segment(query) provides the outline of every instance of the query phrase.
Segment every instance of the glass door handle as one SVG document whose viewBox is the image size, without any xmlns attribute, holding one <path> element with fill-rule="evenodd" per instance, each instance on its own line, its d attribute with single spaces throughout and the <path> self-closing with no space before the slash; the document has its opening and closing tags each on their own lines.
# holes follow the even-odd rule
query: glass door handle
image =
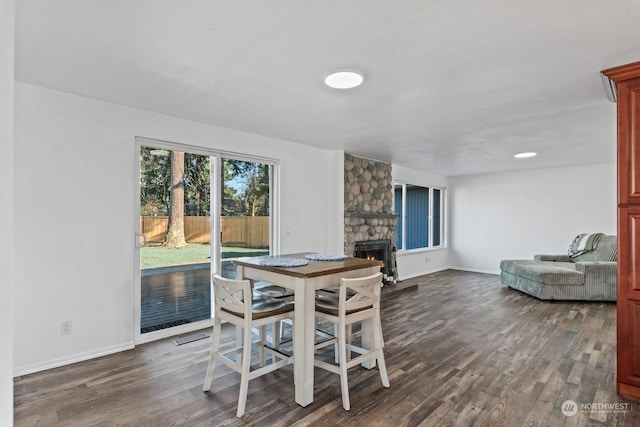
<svg viewBox="0 0 640 427">
<path fill-rule="evenodd" d="M 146 246 L 147 244 L 147 239 L 145 234 L 143 233 L 136 233 L 136 249 L 139 249 Z"/>
</svg>

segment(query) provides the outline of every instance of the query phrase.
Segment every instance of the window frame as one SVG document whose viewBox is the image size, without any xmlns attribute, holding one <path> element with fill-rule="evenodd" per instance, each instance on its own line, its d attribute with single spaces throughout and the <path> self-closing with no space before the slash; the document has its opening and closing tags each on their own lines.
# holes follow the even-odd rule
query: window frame
<svg viewBox="0 0 640 427">
<path fill-rule="evenodd" d="M 408 181 L 395 180 L 393 183 L 393 202 L 394 212 L 398 217 L 398 221 L 396 229 L 396 239 L 395 244 L 399 253 L 408 253 L 442 249 L 447 247 L 447 221 L 445 221 L 447 210 L 447 191 L 445 187 L 424 185 Z M 409 249 L 405 248 L 407 241 L 407 204 L 407 186 L 420 187 L 418 188 L 428 189 L 429 195 L 428 199 L 427 226 L 428 233 L 427 246 L 423 246 Z M 434 229 L 435 231 L 433 206 L 434 208 L 434 192 L 440 191 L 439 222 L 439 232 L 440 240 L 439 244 L 434 245 Z M 396 192 L 399 186 L 401 188 L 402 198 L 401 212 L 396 212 Z M 403 247 L 398 247 L 399 237 Z M 402 223 L 402 228 L 400 228 L 400 220 Z"/>
</svg>

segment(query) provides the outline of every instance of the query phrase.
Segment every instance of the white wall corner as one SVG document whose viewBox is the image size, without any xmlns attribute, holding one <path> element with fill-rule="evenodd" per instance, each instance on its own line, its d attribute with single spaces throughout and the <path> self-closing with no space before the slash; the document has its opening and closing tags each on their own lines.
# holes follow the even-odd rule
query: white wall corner
<svg viewBox="0 0 640 427">
<path fill-rule="evenodd" d="M 2 347 L 0 354 L 0 425 L 13 425 L 13 376 L 14 296 L 14 198 L 14 80 L 15 5 L 13 0 L 1 0 L 0 5 L 0 291 L 3 295 L 0 299 L 0 340 Z"/>
</svg>

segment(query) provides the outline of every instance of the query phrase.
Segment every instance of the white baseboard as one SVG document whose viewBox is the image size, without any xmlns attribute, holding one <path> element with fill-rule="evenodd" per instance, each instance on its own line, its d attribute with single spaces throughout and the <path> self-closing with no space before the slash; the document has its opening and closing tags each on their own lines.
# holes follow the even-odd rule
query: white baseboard
<svg viewBox="0 0 640 427">
<path fill-rule="evenodd" d="M 83 361 L 132 349 L 135 347 L 133 341 L 117 345 L 94 350 L 89 352 L 72 355 L 57 359 L 35 364 L 14 368 L 14 377 L 16 377 L 42 371 Z"/>
<path fill-rule="evenodd" d="M 448 267 L 450 268 L 450 269 L 463 271 L 480 273 L 496 275 L 500 275 L 500 271 L 498 270 L 490 270 L 476 269 L 457 266 Z"/>
<path fill-rule="evenodd" d="M 446 270 L 451 268 L 452 267 L 443 266 L 445 267 L 440 267 L 433 269 L 421 272 L 408 275 L 401 275 L 398 280 L 401 281 L 411 279 L 420 276 Z"/>
</svg>

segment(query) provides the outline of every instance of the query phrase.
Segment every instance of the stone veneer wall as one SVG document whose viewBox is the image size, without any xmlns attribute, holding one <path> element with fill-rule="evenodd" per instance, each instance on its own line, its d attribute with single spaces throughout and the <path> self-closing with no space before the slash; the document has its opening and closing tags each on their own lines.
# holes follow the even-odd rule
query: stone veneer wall
<svg viewBox="0 0 640 427">
<path fill-rule="evenodd" d="M 383 239 L 389 239 L 395 243 L 396 239 L 396 224 L 397 218 L 393 213 L 393 185 L 391 164 L 358 157 L 345 153 L 344 164 L 344 214 L 345 218 L 344 251 L 345 255 L 353 255 L 355 241 L 363 241 Z"/>
</svg>

